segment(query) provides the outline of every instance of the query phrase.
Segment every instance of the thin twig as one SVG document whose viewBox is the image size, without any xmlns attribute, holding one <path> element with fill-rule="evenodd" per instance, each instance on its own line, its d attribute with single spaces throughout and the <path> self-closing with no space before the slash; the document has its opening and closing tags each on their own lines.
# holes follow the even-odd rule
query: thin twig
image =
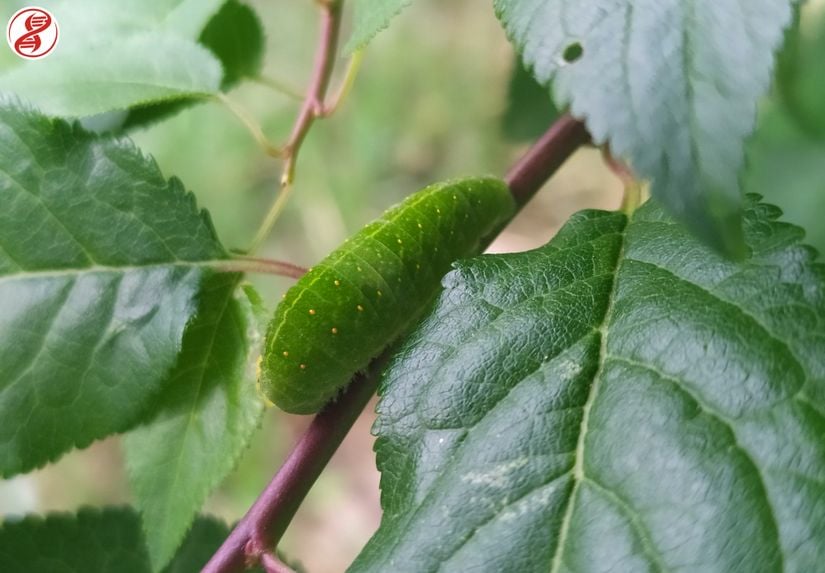
<svg viewBox="0 0 825 573">
<path fill-rule="evenodd" d="M 234 115 L 241 121 L 256 141 L 264 150 L 268 155 L 278 158 L 282 158 L 285 154 L 285 150 L 271 143 L 264 133 L 259 124 L 254 120 L 248 112 L 237 103 L 232 100 L 226 95 L 222 93 L 219 93 L 214 96 L 216 101 L 221 103 Z"/>
<path fill-rule="evenodd" d="M 330 102 L 323 105 L 321 109 L 316 111 L 316 116 L 326 118 L 335 114 L 347 98 L 353 87 L 362 63 L 364 54 L 364 50 L 358 50 L 352 54 L 341 84 Z"/>
<path fill-rule="evenodd" d="M 285 208 L 292 191 L 293 186 L 289 183 L 284 183 L 282 179 L 280 191 L 277 196 L 256 233 L 248 252 L 253 253 L 257 251 L 263 244 L 269 235 L 275 223 Z M 291 158 L 287 158 L 287 163 L 291 162 Z"/>
<path fill-rule="evenodd" d="M 267 487 L 203 569 L 203 573 L 237 573 L 245 569 L 247 561 L 257 562 L 277 544 L 310 489 L 375 391 L 379 373 L 387 357 L 385 355 L 373 362 L 369 374 L 357 374 L 349 386 L 338 399 L 318 414 Z M 563 116 L 546 133 L 508 173 L 506 180 L 519 205 L 524 205 L 577 148 L 590 140 L 584 125 L 569 116 Z"/>
<path fill-rule="evenodd" d="M 278 79 L 263 75 L 259 75 L 251 78 L 251 80 L 261 85 L 271 89 L 291 99 L 298 101 L 303 101 L 304 95 L 299 90 Z"/>
<path fill-rule="evenodd" d="M 630 216 L 643 201 L 643 183 L 637 179 L 629 166 L 624 162 L 616 158 L 611 152 L 608 146 L 602 147 L 602 156 L 605 163 L 610 170 L 623 184 L 623 197 L 620 210 Z"/>
<path fill-rule="evenodd" d="M 307 273 L 307 269 L 287 262 L 268 259 L 240 256 L 235 258 L 222 261 L 216 263 L 215 268 L 222 271 L 229 272 L 236 272 L 268 274 L 298 279 Z"/>
<path fill-rule="evenodd" d="M 290 195 L 295 174 L 295 167 L 302 144 L 313 124 L 321 116 L 324 109 L 324 103 L 335 61 L 341 22 L 342 0 L 326 0 L 319 3 L 321 10 L 321 29 L 312 78 L 302 106 L 287 142 L 281 149 L 285 162 L 281 174 L 279 194 L 256 233 L 249 252 L 254 253 L 263 243 L 270 233 L 275 223 L 282 212 Z"/>
<path fill-rule="evenodd" d="M 267 552 L 261 555 L 260 561 L 266 573 L 295 573 L 294 570 L 289 567 L 272 554 Z"/>
</svg>

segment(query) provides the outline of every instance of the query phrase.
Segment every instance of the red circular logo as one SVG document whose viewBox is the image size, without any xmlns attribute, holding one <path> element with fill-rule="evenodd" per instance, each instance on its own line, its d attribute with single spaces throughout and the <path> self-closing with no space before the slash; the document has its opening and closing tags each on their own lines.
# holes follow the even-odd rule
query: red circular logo
<svg viewBox="0 0 825 573">
<path fill-rule="evenodd" d="M 38 59 L 47 56 L 57 44 L 59 32 L 57 21 L 50 12 L 42 8 L 32 6 L 21 9 L 10 18 L 7 28 L 7 40 L 9 45 L 16 54 L 27 59 Z"/>
</svg>

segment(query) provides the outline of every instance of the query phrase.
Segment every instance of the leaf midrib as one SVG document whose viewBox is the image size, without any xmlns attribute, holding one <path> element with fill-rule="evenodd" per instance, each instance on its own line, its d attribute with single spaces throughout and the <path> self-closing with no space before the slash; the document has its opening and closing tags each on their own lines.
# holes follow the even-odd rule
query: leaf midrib
<svg viewBox="0 0 825 573">
<path fill-rule="evenodd" d="M 621 243 L 618 252 L 614 269 L 607 307 L 598 330 L 600 337 L 600 346 L 597 370 L 593 377 L 589 393 L 582 410 L 582 418 L 574 458 L 574 465 L 571 472 L 571 477 L 574 483 L 568 498 L 558 536 L 558 541 L 553 556 L 550 573 L 558 573 L 562 562 L 576 498 L 581 484 L 586 478 L 584 471 L 584 454 L 585 442 L 589 427 L 590 413 L 600 388 L 600 382 L 603 375 L 607 356 L 607 347 L 608 327 L 612 317 L 618 283 L 618 277 L 621 269 L 627 241 L 627 228 L 630 224 L 629 217 L 625 227 L 619 235 Z"/>
<path fill-rule="evenodd" d="M 229 271 L 233 270 L 227 267 L 232 263 L 231 259 L 209 259 L 200 261 L 188 261 L 178 260 L 167 262 L 155 262 L 142 265 L 115 266 L 105 265 L 94 265 L 86 267 L 35 271 L 27 271 L 4 275 L 0 275 L 0 283 L 22 280 L 46 278 L 75 277 L 79 275 L 92 274 L 124 274 L 130 272 L 143 271 L 158 268 L 202 268 Z"/>
</svg>

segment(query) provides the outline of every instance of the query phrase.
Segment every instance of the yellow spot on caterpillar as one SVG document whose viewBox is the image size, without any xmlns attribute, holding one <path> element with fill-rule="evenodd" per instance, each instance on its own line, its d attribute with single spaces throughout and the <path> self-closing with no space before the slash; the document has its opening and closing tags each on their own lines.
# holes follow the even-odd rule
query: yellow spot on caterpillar
<svg viewBox="0 0 825 573">
<path fill-rule="evenodd" d="M 454 195 L 452 196 L 454 200 L 457 200 L 457 196 L 456 194 L 452 194 Z"/>
<path fill-rule="evenodd" d="M 356 307 L 359 312 L 362 312 L 364 309 L 364 307 L 360 304 Z"/>
<path fill-rule="evenodd" d="M 261 366 L 263 357 L 262 355 L 258 357 L 256 364 L 256 380 L 261 378 Z"/>
<path fill-rule="evenodd" d="M 377 292 L 377 296 L 380 297 L 382 296 L 382 292 L 379 290 L 375 291 Z"/>
<path fill-rule="evenodd" d="M 416 265 L 416 269 L 419 270 L 420 270 L 421 266 L 421 265 L 417 263 Z"/>
<path fill-rule="evenodd" d="M 338 329 L 335 327 L 334 326 L 331 330 L 332 334 L 334 335 L 338 333 Z"/>
<path fill-rule="evenodd" d="M 299 367 L 301 370 L 305 370 L 306 369 L 306 365 L 304 364 L 300 364 Z"/>
<path fill-rule="evenodd" d="M 419 229 L 423 229 L 423 225 L 419 222 L 417 225 Z"/>
<path fill-rule="evenodd" d="M 307 272 L 312 272 L 313 268 L 314 267 L 309 267 Z"/>
<path fill-rule="evenodd" d="M 334 285 L 337 287 L 341 285 L 339 284 L 341 284 L 339 280 L 334 280 Z"/>
<path fill-rule="evenodd" d="M 440 208 L 436 208 L 436 212 L 439 214 L 441 214 L 441 212 Z"/>
<path fill-rule="evenodd" d="M 399 238 L 398 237 L 397 242 L 398 244 L 402 244 L 402 240 Z"/>
<path fill-rule="evenodd" d="M 315 315 L 316 313 L 317 312 L 313 309 L 310 309 L 309 312 L 310 315 Z"/>
<path fill-rule="evenodd" d="M 289 355 L 288 351 L 285 351 L 282 353 L 284 357 L 288 357 Z"/>
<path fill-rule="evenodd" d="M 283 293 L 281 298 L 284 299 L 286 298 L 286 292 Z"/>
</svg>

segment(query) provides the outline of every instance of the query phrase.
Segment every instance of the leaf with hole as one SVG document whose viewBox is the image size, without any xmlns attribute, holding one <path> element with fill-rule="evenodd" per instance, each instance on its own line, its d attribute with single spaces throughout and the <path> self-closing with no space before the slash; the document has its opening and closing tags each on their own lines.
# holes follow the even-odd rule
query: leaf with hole
<svg viewBox="0 0 825 573">
<path fill-rule="evenodd" d="M 778 221 L 778 209 L 748 199 L 743 222 L 749 257 L 734 263 L 702 244 L 652 202 L 640 208 L 629 222 L 623 214 L 594 211 L 576 213 L 548 245 L 526 253 L 484 256 L 459 262 L 446 279 L 437 303 L 396 353 L 381 382 L 376 445 L 384 513 L 380 528 L 351 568 L 352 573 L 463 571 L 493 572 L 574 571 L 808 572 L 821 570 L 825 557 L 825 271 L 811 248 L 801 245 L 802 230 Z"/>
<path fill-rule="evenodd" d="M 744 140 L 755 128 L 756 104 L 770 86 L 775 52 L 791 19 L 793 0 L 716 0 L 711 2 L 624 0 L 494 0 L 495 9 L 508 35 L 540 82 L 552 88 L 559 108 L 570 106 L 573 115 L 584 119 L 596 143 L 609 143 L 612 153 L 629 161 L 640 177 L 652 180 L 652 192 L 670 212 L 708 242 L 729 254 L 743 255 L 739 175 L 744 163 Z"/>
<path fill-rule="evenodd" d="M 405 330 L 438 291 L 440 280 L 456 259 L 477 253 L 491 233 L 512 217 L 515 207 L 507 185 L 494 178 L 468 178 L 433 185 L 411 196 L 357 233 L 300 279 L 285 295 L 268 329 L 260 377 L 261 387 L 268 399 L 286 411 L 305 414 L 317 411 L 340 391 L 357 371 L 362 369 Z"/>
</svg>

